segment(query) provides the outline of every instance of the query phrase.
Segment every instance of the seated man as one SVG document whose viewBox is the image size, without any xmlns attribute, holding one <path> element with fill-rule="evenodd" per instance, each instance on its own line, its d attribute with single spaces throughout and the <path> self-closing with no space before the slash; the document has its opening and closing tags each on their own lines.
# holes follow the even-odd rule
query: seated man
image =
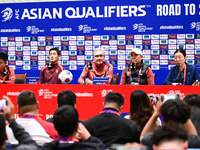
<svg viewBox="0 0 200 150">
<path fill-rule="evenodd" d="M 6 53 L 0 52 L 0 84 L 14 84 L 15 82 L 15 73 L 13 69 L 11 67 L 7 66 L 8 55 Z"/>
<path fill-rule="evenodd" d="M 142 58 L 143 60 L 143 55 L 141 50 L 136 48 L 135 48 L 129 53 L 131 56 L 131 61 L 127 67 L 123 70 L 121 77 L 120 85 L 130 84 L 137 85 L 153 85 L 155 84 L 154 77 L 153 73 L 151 69 L 148 65 L 144 64 Z"/>
<path fill-rule="evenodd" d="M 58 132 L 59 138 L 58 136 L 57 141 L 54 141 L 43 145 L 42 150 L 55 150 L 62 149 L 85 150 L 106 150 L 106 148 L 102 141 L 90 135 L 90 134 L 86 129 L 81 123 L 78 123 L 79 117 L 78 118 L 78 113 L 75 108 L 69 105 L 63 105 L 56 110 L 53 116 L 54 127 Z M 79 139 L 81 140 L 83 141 L 79 141 Z"/>
<path fill-rule="evenodd" d="M 106 62 L 104 62 L 105 57 L 105 53 L 103 49 L 101 48 L 97 49 L 95 49 L 93 54 L 93 58 L 94 62 L 91 62 L 86 65 L 85 66 L 82 72 L 82 73 L 79 78 L 78 81 L 79 84 L 93 84 L 93 77 L 109 77 L 109 84 L 112 84 L 113 76 L 113 67 L 110 63 Z"/>
<path fill-rule="evenodd" d="M 26 150 L 24 149 L 31 150 L 39 150 L 39 148 L 36 143 L 24 129 L 23 127 L 18 124 L 15 120 L 13 115 L 14 111 L 14 106 L 11 101 L 9 97 L 5 96 L 2 98 L 6 99 L 7 103 L 7 106 L 4 106 L 4 110 L 3 115 L 1 113 L 0 116 L 0 149 L 4 149 L 3 150 L 7 149 L 5 145 L 5 141 L 7 138 L 5 127 L 5 118 L 8 121 L 9 125 L 9 126 L 12 130 L 13 133 L 15 137 L 19 143 L 20 144 L 16 147 L 12 149 L 17 150 Z M 4 117 L 2 116 L 4 115 Z"/>
<path fill-rule="evenodd" d="M 56 139 L 57 133 L 57 132 L 54 128 L 53 124 L 48 122 L 44 121 L 38 117 L 38 111 L 39 109 L 38 104 L 36 100 L 35 94 L 30 91 L 24 91 L 20 93 L 17 98 L 18 112 L 19 118 L 15 121 L 19 124 L 23 127 L 24 127 L 25 131 L 27 131 L 36 142 L 39 146 L 42 146 L 44 143 L 52 141 L 55 139 Z M 6 128 L 7 133 L 8 137 L 8 141 L 12 144 L 14 145 L 18 144 L 17 140 L 15 139 L 11 130 L 7 125 Z"/>
<path fill-rule="evenodd" d="M 97 137 L 103 141 L 105 145 L 109 147 L 112 144 L 124 144 L 128 142 L 139 142 L 139 137 L 141 132 L 139 127 L 134 121 L 121 117 L 120 114 L 122 110 L 124 103 L 124 98 L 121 94 L 112 92 L 111 92 L 107 94 L 105 98 L 103 111 L 101 111 L 99 115 L 93 117 L 84 122 L 85 127 L 87 128 L 91 135 Z"/>
<path fill-rule="evenodd" d="M 50 63 L 48 63 L 48 65 L 43 67 L 40 73 L 40 83 L 43 84 L 61 84 L 61 82 L 58 78 L 59 73 L 64 70 L 66 69 L 58 62 L 58 61 L 60 57 L 60 52 L 57 48 L 53 48 L 49 50 Z"/>
<path fill-rule="evenodd" d="M 140 138 L 142 144 L 143 144 L 149 147 L 150 150 L 152 149 L 152 144 L 153 146 L 152 139 L 153 132 L 156 127 L 156 121 L 160 114 L 162 114 L 163 118 L 163 124 L 166 125 L 170 123 L 179 124 L 181 124 L 185 126 L 188 132 L 188 138 L 189 148 L 200 148 L 200 138 L 197 134 L 197 132 L 194 126 L 189 118 L 190 118 L 190 107 L 187 103 L 183 101 L 178 99 L 174 100 L 170 100 L 166 101 L 162 104 L 161 99 L 161 95 L 158 100 L 157 107 L 152 116 L 147 123 L 142 131 Z"/>
<path fill-rule="evenodd" d="M 63 91 L 58 94 L 57 99 L 58 108 L 64 105 L 70 105 L 74 107 L 75 109 L 76 107 L 76 97 L 75 93 L 73 93 L 72 91 L 68 90 L 65 90 L 67 91 Z M 53 123 L 53 118 L 49 118 L 45 121 Z"/>
<path fill-rule="evenodd" d="M 183 125 L 179 124 L 167 124 L 169 125 L 165 125 L 161 127 L 160 127 L 154 131 L 154 133 L 152 137 L 153 146 L 153 150 L 165 150 L 169 149 L 178 150 L 187 150 L 188 146 L 188 144 L 187 137 L 188 139 L 187 131 Z"/>
</svg>

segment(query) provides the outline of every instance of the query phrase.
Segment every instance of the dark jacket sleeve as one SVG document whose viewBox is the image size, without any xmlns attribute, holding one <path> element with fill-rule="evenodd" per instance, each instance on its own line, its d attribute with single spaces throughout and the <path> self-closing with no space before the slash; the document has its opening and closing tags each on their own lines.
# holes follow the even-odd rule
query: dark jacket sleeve
<svg viewBox="0 0 200 150">
<path fill-rule="evenodd" d="M 172 78 L 173 73 L 173 69 L 171 68 L 169 73 L 163 84 L 164 85 L 171 85 L 173 81 L 173 76 Z"/>
<path fill-rule="evenodd" d="M 12 129 L 14 136 L 18 141 L 19 142 L 19 146 L 14 149 L 19 150 L 25 150 L 23 149 L 35 150 L 39 149 L 36 143 L 31 137 L 24 129 L 23 127 L 18 124 L 17 123 L 14 119 L 9 126 Z"/>
<path fill-rule="evenodd" d="M 96 150 L 106 150 L 107 148 L 106 147 L 101 140 L 95 137 L 91 136 L 84 142 L 89 142 L 94 144 L 97 146 L 94 146 L 98 149 Z"/>
</svg>

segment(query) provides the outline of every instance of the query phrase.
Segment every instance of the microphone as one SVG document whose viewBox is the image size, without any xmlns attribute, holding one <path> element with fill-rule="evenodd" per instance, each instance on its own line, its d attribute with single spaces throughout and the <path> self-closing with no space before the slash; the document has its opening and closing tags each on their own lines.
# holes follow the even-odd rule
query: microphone
<svg viewBox="0 0 200 150">
<path fill-rule="evenodd" d="M 51 62 L 49 62 L 47 66 L 50 71 L 53 67 Z"/>
<path fill-rule="evenodd" d="M 87 63 L 87 68 L 90 70 L 94 69 L 93 68 L 92 63 L 90 62 Z M 84 80 L 83 84 L 86 84 L 85 77 Z"/>
<path fill-rule="evenodd" d="M 6 76 L 8 74 L 8 70 L 4 70 L 3 72 L 3 76 Z"/>
<path fill-rule="evenodd" d="M 131 84 L 132 79 L 131 74 L 132 72 L 135 68 L 135 63 L 131 62 L 128 64 L 128 66 L 126 72 L 130 72 L 129 71 L 130 68 L 131 70 L 129 77 L 130 81 L 127 83 L 128 85 Z"/>
<path fill-rule="evenodd" d="M 49 71 L 46 75 L 45 73 L 45 83 L 43 84 L 48 84 L 46 82 L 46 78 L 48 74 L 49 74 L 51 69 L 53 68 L 52 63 L 50 61 L 47 65 L 47 67 L 49 70 Z"/>
<path fill-rule="evenodd" d="M 179 71 L 178 75 L 176 79 L 178 81 L 178 85 L 181 85 L 181 73 L 180 68 Z M 178 67 L 179 68 L 180 66 L 181 65 L 177 65 Z"/>
<path fill-rule="evenodd" d="M 87 67 L 89 70 L 93 69 L 92 63 L 90 62 L 87 63 Z"/>
</svg>

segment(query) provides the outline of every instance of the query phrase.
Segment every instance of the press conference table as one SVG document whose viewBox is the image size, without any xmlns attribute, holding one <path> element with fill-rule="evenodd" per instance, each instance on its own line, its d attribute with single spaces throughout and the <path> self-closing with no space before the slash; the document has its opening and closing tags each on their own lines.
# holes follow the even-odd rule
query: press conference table
<svg viewBox="0 0 200 150">
<path fill-rule="evenodd" d="M 17 104 L 16 99 L 18 94 L 22 91 L 26 90 L 30 90 L 35 93 L 37 99 L 39 103 L 39 117 L 45 120 L 52 115 L 57 108 L 57 94 L 62 91 L 66 90 L 70 90 L 77 94 L 77 102 L 76 107 L 78 111 L 80 120 L 86 120 L 95 115 L 99 113 L 102 109 L 105 96 L 108 92 L 119 92 L 124 96 L 125 100 L 125 104 L 122 112 L 128 112 L 130 104 L 130 93 L 137 89 L 145 91 L 148 95 L 157 96 L 161 94 L 175 94 L 179 93 L 183 95 L 196 93 L 200 94 L 200 86 L 169 86 L 157 85 L 153 86 L 147 85 L 62 85 L 54 84 L 56 85 L 50 84 L 52 85 L 44 84 L 5 84 L 1 85 L 1 89 L 0 96 L 5 95 L 10 97 L 15 106 L 15 117 L 17 117 Z"/>
</svg>

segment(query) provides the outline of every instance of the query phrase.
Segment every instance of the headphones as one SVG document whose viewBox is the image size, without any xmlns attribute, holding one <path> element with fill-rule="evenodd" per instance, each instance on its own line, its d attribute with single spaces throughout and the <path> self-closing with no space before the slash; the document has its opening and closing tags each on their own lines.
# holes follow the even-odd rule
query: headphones
<svg viewBox="0 0 200 150">
<path fill-rule="evenodd" d="M 90 62 L 87 63 L 87 67 L 89 70 L 93 69 L 92 63 Z"/>
<path fill-rule="evenodd" d="M 47 65 L 47 66 L 50 71 L 53 67 L 51 62 L 50 61 Z"/>
</svg>

